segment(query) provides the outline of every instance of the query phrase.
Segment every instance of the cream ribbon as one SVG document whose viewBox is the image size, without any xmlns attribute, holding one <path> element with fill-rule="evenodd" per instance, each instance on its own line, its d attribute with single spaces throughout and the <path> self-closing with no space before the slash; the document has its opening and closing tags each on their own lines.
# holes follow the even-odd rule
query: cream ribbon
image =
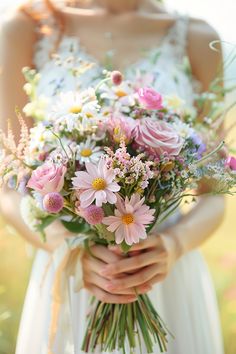
<svg viewBox="0 0 236 354">
<path fill-rule="evenodd" d="M 56 270 L 54 280 L 52 287 L 52 294 L 51 319 L 49 331 L 48 354 L 57 354 L 53 350 L 55 340 L 58 329 L 59 317 L 64 315 L 61 312 L 63 305 L 67 301 L 68 293 L 68 283 L 71 276 L 75 277 L 74 278 L 74 291 L 78 292 L 82 289 L 83 285 L 83 281 L 81 261 L 81 257 L 83 253 L 83 248 L 78 246 L 74 248 L 70 248 L 66 242 L 62 242 L 64 243 L 53 253 L 51 262 L 52 261 Z"/>
</svg>

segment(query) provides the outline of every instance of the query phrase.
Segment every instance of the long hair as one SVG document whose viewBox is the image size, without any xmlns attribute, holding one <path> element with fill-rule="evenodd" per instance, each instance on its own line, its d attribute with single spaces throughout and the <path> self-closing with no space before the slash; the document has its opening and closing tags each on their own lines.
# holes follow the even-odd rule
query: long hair
<svg viewBox="0 0 236 354">
<path fill-rule="evenodd" d="M 49 17 L 53 17 L 57 30 L 57 38 L 55 42 L 55 45 L 53 49 L 51 54 L 53 54 L 57 49 L 61 41 L 63 34 L 65 30 L 65 20 L 62 11 L 55 6 L 51 0 L 41 0 L 45 6 L 46 10 L 45 12 L 36 10 L 33 5 L 33 0 L 31 0 L 26 3 L 20 6 L 19 10 L 22 12 L 32 20 L 34 21 L 35 25 L 38 29 L 38 36 L 50 35 L 56 29 L 44 24 L 42 20 L 46 19 Z"/>
</svg>

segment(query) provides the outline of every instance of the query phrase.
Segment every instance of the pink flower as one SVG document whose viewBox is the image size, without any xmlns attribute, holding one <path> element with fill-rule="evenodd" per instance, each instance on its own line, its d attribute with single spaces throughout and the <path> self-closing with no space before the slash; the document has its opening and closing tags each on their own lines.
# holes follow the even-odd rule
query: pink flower
<svg viewBox="0 0 236 354">
<path fill-rule="evenodd" d="M 113 71 L 111 74 L 111 78 L 114 85 L 118 86 L 122 83 L 123 79 L 123 77 L 121 73 L 122 72 L 117 71 Z"/>
<path fill-rule="evenodd" d="M 231 170 L 236 171 L 236 158 L 232 156 L 230 156 L 226 159 L 225 164 L 225 166 L 230 168 Z"/>
<path fill-rule="evenodd" d="M 43 206 L 46 211 L 50 213 L 56 213 L 60 212 L 63 208 L 64 202 L 63 198 L 59 193 L 55 192 L 51 192 L 51 193 L 46 194 L 43 199 Z"/>
<path fill-rule="evenodd" d="M 157 154 L 161 154 L 165 152 L 171 155 L 175 156 L 179 154 L 183 146 L 184 141 L 180 136 L 173 128 L 169 123 L 162 121 L 156 121 L 149 118 L 145 118 L 138 122 L 136 129 L 136 142 L 140 145 L 148 148 L 152 148 Z"/>
<path fill-rule="evenodd" d="M 116 243 L 119 244 L 125 240 L 126 244 L 131 245 L 135 243 L 138 243 L 140 239 L 145 239 L 147 236 L 146 230 L 146 226 L 150 224 L 154 219 L 153 215 L 155 211 L 154 209 L 150 209 L 147 205 L 143 204 L 145 199 L 145 198 L 140 199 L 140 196 L 137 194 L 132 195 L 130 201 L 127 196 L 124 200 L 118 196 L 116 206 L 115 212 L 115 216 L 109 216 L 104 218 L 102 222 L 110 227 L 106 228 L 111 232 L 115 232 Z"/>
<path fill-rule="evenodd" d="M 103 203 L 107 203 L 115 204 L 117 200 L 116 194 L 113 192 L 117 192 L 120 190 L 120 186 L 114 181 L 115 175 L 112 169 L 108 170 L 106 164 L 105 159 L 101 158 L 97 166 L 91 163 L 86 163 L 87 172 L 76 172 L 76 177 L 72 179 L 74 187 L 80 190 L 84 190 L 80 195 L 81 208 L 85 208 L 92 204 L 95 199 L 97 206 L 101 207 Z"/>
<path fill-rule="evenodd" d="M 146 87 L 147 88 L 140 88 L 138 91 L 138 99 L 145 109 L 152 110 L 158 110 L 163 108 L 162 102 L 163 100 L 161 94 L 155 91 L 154 89 Z"/>
<path fill-rule="evenodd" d="M 123 138 L 124 138 L 127 143 L 128 143 L 133 136 L 132 134 L 136 125 L 136 123 L 134 119 L 130 117 L 126 117 L 121 114 L 116 113 L 110 117 L 107 122 L 107 128 L 108 130 L 115 142 L 119 143 L 122 137 Z"/>
<path fill-rule="evenodd" d="M 102 223 L 102 221 L 104 217 L 104 212 L 102 208 L 95 205 L 91 205 L 85 209 L 80 209 L 80 214 L 86 221 L 88 223 L 91 225 L 96 225 Z"/>
<path fill-rule="evenodd" d="M 60 192 L 63 187 L 64 183 L 64 177 L 67 170 L 65 166 L 62 165 L 58 166 L 50 162 L 46 162 L 41 166 L 34 170 L 28 182 L 27 187 L 33 189 L 43 195 L 46 195 L 47 193 L 54 192 Z"/>
</svg>

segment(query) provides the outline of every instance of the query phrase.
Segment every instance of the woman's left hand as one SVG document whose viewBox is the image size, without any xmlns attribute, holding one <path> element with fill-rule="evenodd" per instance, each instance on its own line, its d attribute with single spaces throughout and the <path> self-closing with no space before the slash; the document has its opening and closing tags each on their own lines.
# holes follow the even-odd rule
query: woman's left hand
<svg viewBox="0 0 236 354">
<path fill-rule="evenodd" d="M 145 285 L 153 286 L 152 285 L 165 279 L 174 264 L 180 256 L 179 248 L 175 238 L 167 234 L 163 234 L 159 235 L 150 235 L 147 239 L 132 247 L 128 253 L 129 256 L 115 263 L 109 264 L 105 266 L 102 272 L 104 276 L 108 276 L 111 280 L 110 286 L 110 290 L 114 291 L 118 291 L 130 288 L 133 288 Z M 119 246 L 115 246 L 110 248 L 116 253 L 121 253 L 121 250 Z M 116 277 L 123 272 L 123 275 L 119 278 Z"/>
</svg>

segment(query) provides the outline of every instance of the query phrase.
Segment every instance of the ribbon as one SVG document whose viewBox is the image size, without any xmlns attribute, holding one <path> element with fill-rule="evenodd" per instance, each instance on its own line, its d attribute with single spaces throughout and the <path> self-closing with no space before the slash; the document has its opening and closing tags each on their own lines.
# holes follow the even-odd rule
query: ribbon
<svg viewBox="0 0 236 354">
<path fill-rule="evenodd" d="M 53 253 L 51 263 L 52 261 L 56 270 L 54 280 L 52 287 L 52 294 L 51 319 L 49 331 L 48 350 L 48 354 L 57 354 L 53 350 L 54 344 L 58 330 L 59 321 L 60 317 L 66 316 L 66 313 L 61 313 L 63 308 L 63 304 L 68 301 L 69 293 L 69 280 L 72 275 L 74 278 L 74 291 L 78 292 L 82 289 L 83 285 L 83 280 L 81 262 L 81 257 L 83 253 L 83 248 L 78 246 L 72 250 L 66 242 L 62 242 L 64 243 Z"/>
</svg>

